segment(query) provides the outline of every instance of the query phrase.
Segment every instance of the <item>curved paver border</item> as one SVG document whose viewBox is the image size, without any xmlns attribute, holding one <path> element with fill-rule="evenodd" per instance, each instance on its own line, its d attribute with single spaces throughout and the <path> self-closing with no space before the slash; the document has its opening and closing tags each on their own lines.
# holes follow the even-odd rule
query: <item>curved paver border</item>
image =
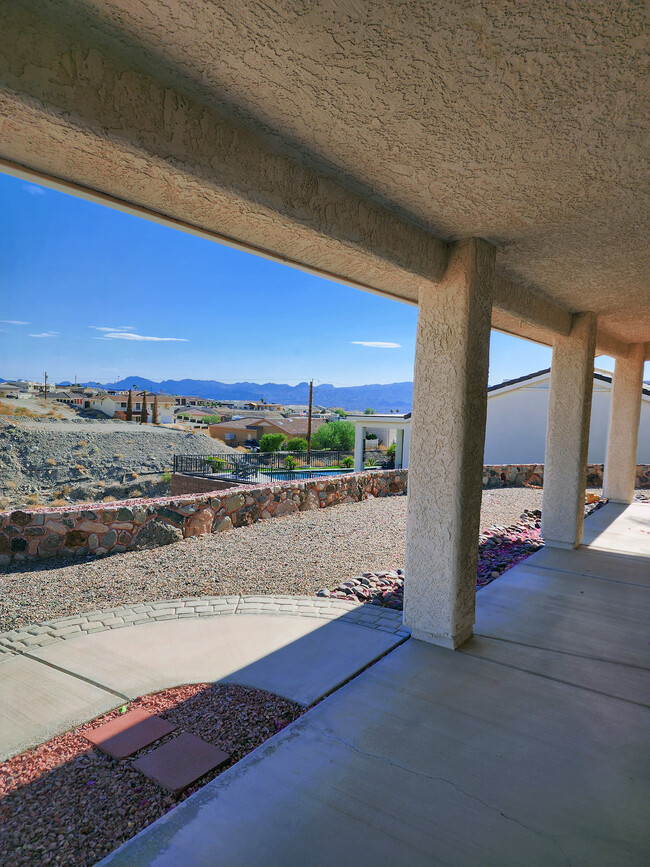
<svg viewBox="0 0 650 867">
<path fill-rule="evenodd" d="M 0 659 L 27 652 L 61 641 L 109 630 L 168 620 L 207 616 L 269 614 L 316 617 L 380 630 L 392 634 L 407 637 L 411 633 L 402 624 L 402 612 L 377 606 L 338 599 L 325 599 L 305 596 L 250 595 L 187 597 L 178 599 L 110 608 L 43 622 L 0 634 Z"/>
</svg>

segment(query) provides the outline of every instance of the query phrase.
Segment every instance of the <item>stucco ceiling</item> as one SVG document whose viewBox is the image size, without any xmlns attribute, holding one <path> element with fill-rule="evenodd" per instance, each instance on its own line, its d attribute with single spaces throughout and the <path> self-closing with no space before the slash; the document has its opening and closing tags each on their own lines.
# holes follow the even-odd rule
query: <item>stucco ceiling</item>
<svg viewBox="0 0 650 867">
<path fill-rule="evenodd" d="M 282 139 L 370 190 L 390 207 L 402 209 L 447 239 L 479 235 L 498 245 L 498 266 L 575 309 L 587 309 L 605 316 L 608 328 L 625 340 L 650 340 L 650 282 L 648 220 L 648 45 L 643 2 L 468 2 L 304 0 L 264 3 L 135 2 L 98 3 L 118 23 L 253 119 L 276 132 Z"/>
<path fill-rule="evenodd" d="M 332 175 L 447 240 L 479 235 L 497 245 L 497 268 L 575 310 L 595 311 L 609 331 L 625 341 L 650 341 L 650 282 L 648 216 L 648 43 L 643 2 L 545 2 L 386 0 L 275 0 L 269 3 L 222 0 L 215 2 L 139 0 L 98 0 L 91 4 L 98 25 L 125 35 L 125 51 L 147 54 L 174 69 L 195 91 L 228 107 L 228 111 L 273 139 L 276 147 Z"/>
</svg>

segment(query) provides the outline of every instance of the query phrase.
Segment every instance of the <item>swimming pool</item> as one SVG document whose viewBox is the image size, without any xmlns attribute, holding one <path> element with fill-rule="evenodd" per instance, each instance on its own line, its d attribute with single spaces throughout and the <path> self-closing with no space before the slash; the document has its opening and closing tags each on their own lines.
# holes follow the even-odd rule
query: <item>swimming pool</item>
<svg viewBox="0 0 650 867">
<path fill-rule="evenodd" d="M 288 470 L 272 470 L 269 472 L 264 472 L 260 474 L 266 478 L 275 481 L 295 480 L 316 478 L 326 476 L 332 476 L 352 473 L 353 469 L 338 469 L 320 468 L 316 469 L 304 468 L 306 469 Z"/>
</svg>

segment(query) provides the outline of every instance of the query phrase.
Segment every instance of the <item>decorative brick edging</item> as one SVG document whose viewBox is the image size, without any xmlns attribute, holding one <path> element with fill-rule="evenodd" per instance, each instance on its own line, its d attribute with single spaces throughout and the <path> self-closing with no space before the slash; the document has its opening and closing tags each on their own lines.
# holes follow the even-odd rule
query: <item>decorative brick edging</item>
<svg viewBox="0 0 650 867">
<path fill-rule="evenodd" d="M 156 622 L 219 615 L 292 615 L 314 617 L 376 629 L 392 634 L 407 637 L 411 632 L 402 625 L 402 612 L 338 599 L 323 599 L 306 596 L 250 595 L 226 596 L 187 597 L 179 599 L 105 609 L 36 624 L 0 634 L 0 660 L 47 646 L 54 643 L 104 631 Z"/>
<path fill-rule="evenodd" d="M 208 534 L 295 512 L 323 508 L 342 503 L 356 502 L 369 498 L 405 493 L 407 484 L 407 472 L 399 470 L 380 470 L 265 485 L 250 485 L 179 497 L 133 500 L 68 507 L 17 510 L 0 513 L 0 565 L 6 565 L 13 559 L 20 560 L 61 556 L 85 556 L 152 548 L 178 541 L 184 537 Z"/>
</svg>

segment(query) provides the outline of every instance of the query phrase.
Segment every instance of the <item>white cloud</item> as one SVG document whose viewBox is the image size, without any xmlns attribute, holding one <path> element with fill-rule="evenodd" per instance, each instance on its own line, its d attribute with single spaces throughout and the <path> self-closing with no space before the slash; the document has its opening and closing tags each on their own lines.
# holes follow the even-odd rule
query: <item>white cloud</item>
<svg viewBox="0 0 650 867">
<path fill-rule="evenodd" d="M 133 327 L 131 326 L 103 327 L 105 326 L 89 326 L 91 329 L 103 332 L 116 332 L 133 331 Z"/>
<path fill-rule="evenodd" d="M 377 348 L 390 349 L 401 348 L 401 345 L 399 343 L 389 342 L 365 341 L 351 341 L 350 344 L 361 345 L 366 347 Z"/>
<path fill-rule="evenodd" d="M 29 337 L 36 338 L 48 338 L 60 336 L 58 332 L 46 331 L 48 332 L 44 332 L 36 334 L 29 334 Z"/>
<path fill-rule="evenodd" d="M 45 195 L 45 190 L 41 187 L 36 185 L 30 184 L 24 184 L 23 187 L 24 190 L 31 195 Z"/>
<path fill-rule="evenodd" d="M 120 339 L 138 341 L 171 342 L 188 342 L 188 340 L 184 338 L 145 336 L 132 333 L 120 331 L 121 332 L 115 332 L 107 333 L 104 338 L 97 338 L 100 339 Z"/>
<path fill-rule="evenodd" d="M 25 321 L 9 320 L 0 320 L 3 324 L 18 325 L 29 325 L 30 323 Z"/>
</svg>

